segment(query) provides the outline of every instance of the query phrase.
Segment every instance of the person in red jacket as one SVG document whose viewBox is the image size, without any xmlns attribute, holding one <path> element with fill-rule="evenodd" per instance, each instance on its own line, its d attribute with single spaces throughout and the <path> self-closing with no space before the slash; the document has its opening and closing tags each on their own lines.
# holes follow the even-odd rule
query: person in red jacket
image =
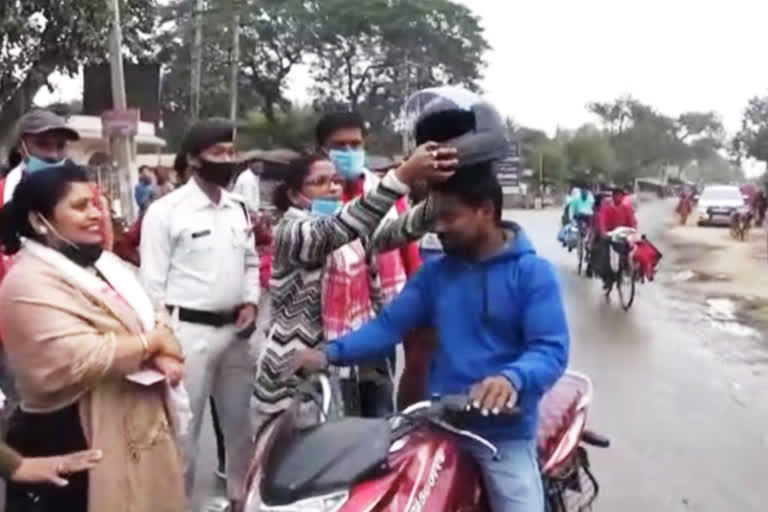
<svg viewBox="0 0 768 512">
<path fill-rule="evenodd" d="M 617 188 L 612 191 L 611 198 L 602 201 L 600 210 L 596 217 L 597 221 L 597 234 L 604 236 L 612 231 L 621 227 L 637 228 L 637 221 L 632 202 L 631 195 L 627 193 L 622 189 Z"/>
<path fill-rule="evenodd" d="M 610 241 L 607 235 L 614 230 L 623 227 L 637 228 L 637 221 L 631 197 L 625 190 L 617 188 L 612 191 L 611 197 L 604 197 L 600 203 L 595 218 L 595 241 L 592 252 L 593 258 L 591 266 L 595 273 L 603 279 L 605 290 L 610 289 L 613 279 L 609 261 L 610 253 Z"/>
<path fill-rule="evenodd" d="M 613 192 L 613 197 L 614 207 L 616 212 L 615 225 L 614 229 L 625 227 L 637 229 L 638 225 L 635 213 L 631 194 L 628 190 L 622 189 L 615 189 Z"/>
</svg>

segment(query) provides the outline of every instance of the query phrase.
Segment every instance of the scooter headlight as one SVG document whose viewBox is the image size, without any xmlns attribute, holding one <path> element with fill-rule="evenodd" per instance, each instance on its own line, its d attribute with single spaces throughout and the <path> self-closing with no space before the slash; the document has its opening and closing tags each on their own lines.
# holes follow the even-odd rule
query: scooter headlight
<svg viewBox="0 0 768 512">
<path fill-rule="evenodd" d="M 259 507 L 259 512 L 338 512 L 349 499 L 349 491 L 343 491 L 321 496 L 315 497 L 300 501 L 289 505 L 281 506 L 270 506 L 263 504 Z"/>
</svg>

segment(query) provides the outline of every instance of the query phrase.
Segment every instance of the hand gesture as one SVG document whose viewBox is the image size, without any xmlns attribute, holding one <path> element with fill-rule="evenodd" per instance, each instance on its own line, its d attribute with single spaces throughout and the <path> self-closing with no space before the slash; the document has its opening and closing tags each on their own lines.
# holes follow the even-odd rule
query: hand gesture
<svg viewBox="0 0 768 512">
<path fill-rule="evenodd" d="M 68 481 L 62 476 L 92 469 L 103 457 L 101 450 L 88 450 L 59 456 L 40 458 L 24 458 L 21 464 L 10 478 L 14 482 L 35 484 L 50 483 L 60 487 L 68 486 Z"/>
<path fill-rule="evenodd" d="M 427 142 L 417 148 L 409 158 L 395 170 L 397 177 L 406 184 L 411 185 L 421 180 L 432 182 L 443 182 L 448 180 L 454 173 L 459 163 L 456 148 L 445 146 L 432 142 Z"/>
<path fill-rule="evenodd" d="M 503 376 L 496 376 L 487 378 L 473 386 L 470 395 L 471 407 L 480 410 L 485 417 L 490 413 L 497 415 L 502 412 L 511 410 L 515 407 L 518 397 L 517 392 L 508 379 Z"/>
</svg>

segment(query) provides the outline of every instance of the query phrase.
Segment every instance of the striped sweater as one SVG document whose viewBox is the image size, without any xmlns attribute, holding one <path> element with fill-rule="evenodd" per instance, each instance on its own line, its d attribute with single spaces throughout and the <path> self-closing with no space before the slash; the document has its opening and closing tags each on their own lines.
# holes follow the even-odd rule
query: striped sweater
<svg viewBox="0 0 768 512">
<path fill-rule="evenodd" d="M 296 378 L 285 380 L 280 377 L 285 368 L 287 356 L 297 350 L 316 347 L 324 341 L 322 315 L 322 280 L 326 259 L 337 249 L 357 239 L 362 239 L 367 252 L 384 252 L 396 249 L 421 237 L 430 229 L 434 211 L 430 200 L 423 203 L 396 219 L 384 219 L 399 198 L 408 192 L 408 188 L 390 171 L 375 189 L 348 203 L 335 216 L 321 217 L 312 215 L 305 211 L 293 208 L 288 210 L 275 228 L 275 248 L 270 291 L 272 303 L 272 328 L 259 357 L 255 391 L 258 408 L 264 413 L 270 414 L 282 411 L 289 405 L 295 387 L 298 382 Z"/>
</svg>

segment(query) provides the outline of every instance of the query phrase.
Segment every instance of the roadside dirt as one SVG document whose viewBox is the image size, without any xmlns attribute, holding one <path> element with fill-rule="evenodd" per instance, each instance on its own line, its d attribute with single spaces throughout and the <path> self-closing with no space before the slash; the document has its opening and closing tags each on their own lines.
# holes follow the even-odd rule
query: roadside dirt
<svg viewBox="0 0 768 512">
<path fill-rule="evenodd" d="M 750 323 L 768 329 L 768 248 L 765 228 L 753 228 L 744 242 L 733 239 L 728 228 L 674 225 L 671 220 L 663 235 L 663 243 L 669 250 L 671 259 L 665 262 L 672 274 L 667 278 L 673 283 L 694 292 L 700 299 L 730 299 L 738 305 L 739 316 L 747 317 Z"/>
</svg>

